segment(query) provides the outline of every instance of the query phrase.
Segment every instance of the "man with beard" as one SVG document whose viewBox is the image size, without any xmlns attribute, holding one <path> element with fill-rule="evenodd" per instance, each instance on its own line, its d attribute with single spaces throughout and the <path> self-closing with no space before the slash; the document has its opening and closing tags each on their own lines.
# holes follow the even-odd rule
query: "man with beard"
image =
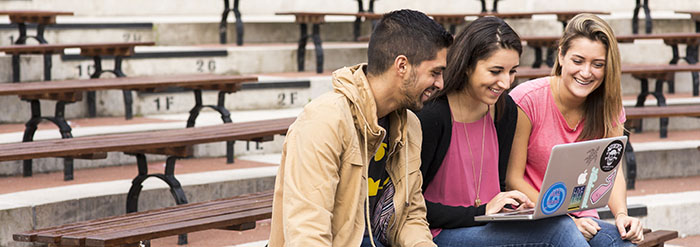
<svg viewBox="0 0 700 247">
<path fill-rule="evenodd" d="M 399 10 L 384 15 L 372 33 L 368 48 L 368 63 L 340 69 L 333 73 L 333 91 L 322 95 L 308 104 L 287 133 L 280 168 L 276 179 L 269 246 L 435 246 L 427 224 L 425 204 L 421 193 L 420 152 L 422 140 L 421 126 L 413 112 L 421 109 L 424 101 L 443 86 L 442 73 L 446 65 L 446 53 L 454 38 L 444 28 L 422 13 L 410 10 Z"/>
</svg>

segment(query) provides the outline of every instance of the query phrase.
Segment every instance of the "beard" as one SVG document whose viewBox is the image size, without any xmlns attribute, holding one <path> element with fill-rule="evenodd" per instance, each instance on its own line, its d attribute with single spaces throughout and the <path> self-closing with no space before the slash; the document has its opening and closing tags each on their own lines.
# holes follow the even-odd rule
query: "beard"
<svg viewBox="0 0 700 247">
<path fill-rule="evenodd" d="M 422 99 L 423 90 L 417 92 L 413 92 L 413 90 L 419 90 L 414 88 L 416 88 L 418 79 L 416 71 L 412 69 L 409 78 L 403 81 L 400 89 L 404 97 L 401 103 L 402 108 L 407 108 L 414 112 L 419 111 L 423 108 L 423 104 Z"/>
</svg>

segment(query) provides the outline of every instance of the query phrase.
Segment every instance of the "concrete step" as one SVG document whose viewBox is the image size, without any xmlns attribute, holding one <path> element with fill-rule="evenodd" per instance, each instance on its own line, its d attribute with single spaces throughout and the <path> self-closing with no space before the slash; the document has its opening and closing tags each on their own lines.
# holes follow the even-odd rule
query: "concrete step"
<svg viewBox="0 0 700 247">
<path fill-rule="evenodd" d="M 224 6 L 222 1 L 208 0 L 196 3 L 184 0 L 171 1 L 165 0 L 142 1 L 136 0 L 109 0 L 85 3 L 77 0 L 59 2 L 48 0 L 35 0 L 31 1 L 6 1 L 0 2 L 0 9 L 42 9 L 60 11 L 72 11 L 78 16 L 116 16 L 151 15 L 155 16 L 170 15 L 207 15 L 220 16 Z M 562 11 L 575 9 L 586 10 L 620 12 L 627 13 L 630 17 L 635 6 L 633 1 L 616 1 L 594 0 L 584 2 L 568 1 L 523 0 L 519 1 L 503 1 L 498 4 L 499 12 Z M 251 1 L 241 1 L 239 6 L 243 17 L 250 15 L 270 15 L 282 11 L 318 11 L 341 12 L 355 12 L 358 8 L 356 1 L 340 1 L 308 0 L 300 1 L 270 0 L 263 4 Z M 481 5 L 479 1 L 460 1 L 438 0 L 434 2 L 428 2 L 405 0 L 397 0 L 393 1 L 375 1 L 375 11 L 381 13 L 396 9 L 409 8 L 434 13 L 469 13 L 481 11 Z M 650 1 L 649 5 L 654 17 L 660 12 L 687 9 L 697 9 L 695 1 L 677 0 L 671 0 L 662 2 Z M 364 1 L 365 9 L 369 7 L 369 1 Z M 490 10 L 493 1 L 486 1 Z"/>
</svg>

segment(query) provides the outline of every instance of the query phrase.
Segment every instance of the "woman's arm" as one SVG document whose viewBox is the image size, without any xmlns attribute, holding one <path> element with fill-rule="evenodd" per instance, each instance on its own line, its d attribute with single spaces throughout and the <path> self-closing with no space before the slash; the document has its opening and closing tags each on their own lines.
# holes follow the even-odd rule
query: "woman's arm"
<svg viewBox="0 0 700 247">
<path fill-rule="evenodd" d="M 628 239 L 634 243 L 637 243 L 643 239 L 642 224 L 638 219 L 628 216 L 626 198 L 626 183 L 624 175 L 624 171 L 621 164 L 617 169 L 617 173 L 612 191 L 608 202 L 608 206 L 615 217 L 615 223 L 622 238 L 624 239 Z M 620 125 L 616 130 L 614 130 L 611 136 L 619 136 L 623 135 L 623 129 Z"/>
<path fill-rule="evenodd" d="M 539 192 L 532 186 L 524 180 L 524 176 L 527 157 L 527 149 L 532 126 L 532 125 L 529 119 L 520 107 L 518 107 L 518 117 L 515 134 L 513 140 L 508 167 L 506 174 L 506 186 L 507 190 L 517 190 L 525 194 L 528 198 L 534 202 L 536 202 Z"/>
</svg>

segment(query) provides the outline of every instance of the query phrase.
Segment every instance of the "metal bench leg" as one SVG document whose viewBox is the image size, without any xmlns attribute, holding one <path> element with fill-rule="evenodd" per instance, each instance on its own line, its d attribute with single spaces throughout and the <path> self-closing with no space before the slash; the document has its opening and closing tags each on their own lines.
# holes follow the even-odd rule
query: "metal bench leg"
<svg viewBox="0 0 700 247">
<path fill-rule="evenodd" d="M 672 45 L 671 46 L 672 50 L 672 54 L 673 54 L 672 58 L 669 62 L 669 64 L 673 65 L 677 64 L 680 59 L 678 45 L 676 44 Z M 675 93 L 675 79 L 673 79 L 668 81 L 668 93 L 672 93 L 671 94 Z"/>
<path fill-rule="evenodd" d="M 532 66 L 534 68 L 539 68 L 541 65 L 543 61 L 542 56 L 542 47 L 533 47 L 535 46 L 531 47 L 534 49 L 535 60 Z"/>
<path fill-rule="evenodd" d="M 72 130 L 70 126 L 66 121 L 64 115 L 65 117 L 65 104 L 68 102 L 61 101 L 56 102 L 55 117 L 52 119 L 48 119 L 50 120 L 59 127 L 59 130 L 63 139 L 69 138 L 73 137 L 71 132 Z M 69 157 L 64 159 L 64 181 L 70 181 L 74 179 L 74 159 Z"/>
<path fill-rule="evenodd" d="M 48 53 L 50 54 L 45 54 L 43 55 L 44 59 L 43 70 L 44 68 L 44 80 L 49 81 L 50 81 L 52 76 L 51 77 L 52 58 L 52 54 Z"/>
<path fill-rule="evenodd" d="M 499 0 L 493 0 L 493 7 L 492 12 L 494 12 L 495 13 L 499 11 L 497 9 L 498 3 Z"/>
<path fill-rule="evenodd" d="M 20 82 L 20 55 L 18 54 L 13 54 L 11 60 L 12 58 L 11 64 L 12 62 L 12 81 L 15 82 Z"/>
<path fill-rule="evenodd" d="M 225 108 L 225 100 L 226 92 L 219 92 L 218 96 L 218 100 L 216 109 L 221 115 L 222 121 L 225 123 L 231 123 L 232 121 L 230 115 L 231 115 L 229 111 Z M 234 162 L 234 147 L 235 141 L 227 141 L 226 144 L 227 160 L 227 164 L 233 164 Z"/>
<path fill-rule="evenodd" d="M 34 99 L 29 101 L 31 105 L 31 118 L 25 124 L 25 129 L 23 138 L 23 142 L 31 142 L 38 127 L 38 125 L 42 120 L 41 113 L 40 104 L 39 100 Z M 32 170 L 32 160 L 28 159 L 23 161 L 23 176 L 28 177 L 32 176 L 33 171 Z"/>
<path fill-rule="evenodd" d="M 631 190 L 635 188 L 636 176 L 636 168 L 637 170 L 636 160 L 633 147 L 629 138 L 630 133 L 628 132 L 630 131 L 625 130 L 624 135 L 628 137 L 627 143 L 625 151 L 625 158 L 627 169 L 627 190 Z"/>
<path fill-rule="evenodd" d="M 645 30 L 647 34 L 650 34 L 652 31 L 652 20 L 649 7 L 648 0 L 644 0 L 643 9 L 644 9 L 645 17 Z"/>
<path fill-rule="evenodd" d="M 454 24 L 449 24 L 449 29 L 451 34 L 456 35 L 456 25 Z"/>
<path fill-rule="evenodd" d="M 321 73 L 323 72 L 324 56 L 322 46 L 322 42 L 320 36 L 320 24 L 313 24 L 312 29 L 312 38 L 314 42 L 315 51 L 316 55 L 316 72 L 320 74 Z"/>
<path fill-rule="evenodd" d="M 37 25 L 37 34 L 35 37 L 36 40 L 41 44 L 45 44 L 49 43 L 45 40 L 44 35 L 44 33 L 46 25 L 42 24 L 38 24 L 40 25 Z"/>
<path fill-rule="evenodd" d="M 95 91 L 88 91 L 86 94 L 86 101 L 88 108 L 88 115 L 91 119 L 92 118 L 96 117 L 96 95 Z M 101 58 L 100 56 L 93 56 L 95 72 L 89 77 L 92 79 L 99 78 L 100 76 L 104 71 L 102 67 Z"/>
<path fill-rule="evenodd" d="M 239 0 L 234 0 L 234 2 L 233 11 L 236 22 L 237 43 L 238 46 L 243 46 L 244 29 L 243 23 L 241 18 L 241 14 L 238 7 L 239 5 Z"/>
<path fill-rule="evenodd" d="M 656 89 L 654 93 L 652 94 L 656 97 L 657 101 L 657 106 L 666 106 L 666 101 L 662 91 L 663 87 L 663 84 L 664 80 L 658 79 L 656 82 Z M 667 132 L 669 120 L 669 118 L 660 118 L 660 138 L 667 138 Z"/>
<path fill-rule="evenodd" d="M 26 44 L 27 35 L 26 32 L 26 24 L 24 23 L 18 23 L 19 36 L 15 42 L 14 40 L 14 44 Z"/>
<path fill-rule="evenodd" d="M 133 97 L 131 91 L 132 90 L 122 90 L 123 92 L 123 96 L 125 108 L 125 120 L 129 120 L 133 118 Z M 118 77 L 126 77 L 122 70 L 122 65 L 123 57 L 121 56 L 116 56 L 114 62 L 115 63 L 115 67 L 113 71 L 112 72 Z"/>
<path fill-rule="evenodd" d="M 359 39 L 362 21 L 362 18 L 358 16 L 355 20 L 353 24 L 353 40 L 357 42 Z M 364 12 L 363 1 L 361 0 L 357 0 L 358 4 L 358 13 L 362 13 Z"/>
<path fill-rule="evenodd" d="M 195 97 L 195 103 L 194 107 L 190 110 L 190 114 L 188 118 L 187 124 L 186 126 L 187 128 L 194 127 L 195 125 L 196 120 L 203 106 L 202 101 L 202 90 L 198 89 L 194 90 L 193 90 Z"/>
<path fill-rule="evenodd" d="M 306 43 L 307 45 L 308 35 L 307 24 L 305 23 L 300 23 L 300 38 L 298 44 L 297 56 L 298 70 L 299 72 L 304 71 L 305 63 Z"/>
<path fill-rule="evenodd" d="M 228 0 L 223 0 L 224 2 L 224 10 L 222 14 L 222 18 L 220 23 L 219 32 L 220 40 L 220 44 L 226 44 L 227 42 L 227 18 L 229 14 L 230 10 L 229 5 L 230 7 L 230 1 Z"/>
<path fill-rule="evenodd" d="M 634 10 L 633 9 L 632 26 L 632 30 L 633 34 L 637 34 L 638 32 L 638 17 L 639 11 L 641 7 L 641 3 L 640 0 L 636 0 L 636 4 Z"/>
<path fill-rule="evenodd" d="M 557 48 L 555 47 L 548 47 L 546 50 L 546 63 L 550 68 L 553 67 L 554 63 L 554 59 L 555 53 L 557 50 Z"/>
<path fill-rule="evenodd" d="M 648 80 L 645 78 L 641 78 L 639 79 L 640 81 L 641 91 L 637 98 L 636 107 L 644 107 L 644 104 L 646 100 L 646 98 L 649 94 Z M 630 121 L 635 121 L 636 123 L 635 133 L 641 133 L 643 128 L 643 119 L 638 119 L 636 120 L 632 120 Z"/>
<path fill-rule="evenodd" d="M 165 172 L 164 174 L 148 174 L 148 168 L 145 154 L 140 153 L 134 154 L 137 158 L 138 174 L 132 181 L 132 185 L 127 196 L 127 213 L 136 212 L 138 211 L 138 201 L 140 193 L 143 187 L 142 184 L 148 177 L 156 177 L 162 180 L 168 184 L 177 205 L 186 204 L 187 202 L 186 196 L 183 191 L 181 185 L 174 175 L 175 162 L 178 157 L 171 156 L 167 158 Z M 187 244 L 187 239 L 186 234 L 179 235 L 178 244 Z"/>
<path fill-rule="evenodd" d="M 688 45 L 686 48 L 686 55 L 685 60 L 690 64 L 696 64 L 699 60 L 698 56 L 700 56 L 699 53 L 699 45 Z M 699 96 L 700 79 L 697 71 L 691 72 L 691 73 L 693 81 L 693 96 Z"/>
<path fill-rule="evenodd" d="M 481 13 L 482 11 L 482 13 L 486 13 L 487 11 L 486 4 L 485 0 L 480 0 L 482 7 Z"/>
</svg>

